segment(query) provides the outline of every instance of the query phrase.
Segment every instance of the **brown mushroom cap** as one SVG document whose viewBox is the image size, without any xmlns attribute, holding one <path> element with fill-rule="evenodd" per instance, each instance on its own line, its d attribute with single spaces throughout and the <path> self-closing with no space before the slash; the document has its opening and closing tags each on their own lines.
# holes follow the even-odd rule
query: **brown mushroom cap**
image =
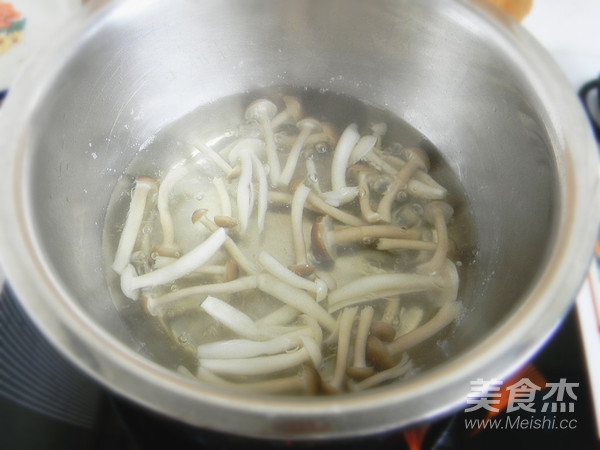
<svg viewBox="0 0 600 450">
<path fill-rule="evenodd" d="M 386 322 L 382 321 L 374 321 L 371 326 L 370 332 L 379 339 L 384 342 L 391 342 L 395 339 L 396 331 L 392 325 Z"/>
<path fill-rule="evenodd" d="M 315 270 L 315 267 L 311 265 L 307 264 L 290 264 L 292 265 L 288 265 L 288 269 L 293 272 L 297 275 L 306 278 L 313 274 Z"/>
<path fill-rule="evenodd" d="M 377 170 L 365 164 L 356 163 L 348 168 L 348 174 L 353 180 L 358 180 L 361 175 L 378 175 L 379 173 Z"/>
<path fill-rule="evenodd" d="M 377 337 L 373 336 L 369 336 L 367 340 L 366 355 L 367 359 L 376 369 L 381 370 L 385 370 L 395 366 L 395 362 L 385 346 Z"/>
<path fill-rule="evenodd" d="M 409 147 L 401 150 L 400 155 L 404 160 L 409 161 L 413 161 L 418 164 L 420 168 L 428 172 L 430 168 L 430 160 L 427 154 L 423 149 L 416 147 Z"/>
<path fill-rule="evenodd" d="M 311 247 L 312 253 L 316 260 L 320 262 L 326 262 L 333 261 L 334 257 L 334 253 L 329 241 L 329 234 L 333 228 L 332 219 L 328 216 L 319 216 L 314 223 L 311 230 Z"/>
<path fill-rule="evenodd" d="M 198 209 L 198 210 L 193 211 L 191 219 L 194 224 L 198 222 L 207 214 L 207 210 L 205 209 Z"/>
<path fill-rule="evenodd" d="M 235 227 L 239 225 L 239 219 L 229 216 L 217 215 L 219 216 L 214 216 L 213 220 L 216 225 L 220 227 L 226 228 L 230 228 Z M 193 216 L 192 219 L 193 221 Z"/>
</svg>

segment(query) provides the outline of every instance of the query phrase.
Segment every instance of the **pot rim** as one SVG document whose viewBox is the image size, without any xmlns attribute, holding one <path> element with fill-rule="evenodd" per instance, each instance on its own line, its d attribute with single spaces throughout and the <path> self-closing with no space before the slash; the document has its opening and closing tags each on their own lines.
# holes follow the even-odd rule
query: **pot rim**
<svg viewBox="0 0 600 450">
<path fill-rule="evenodd" d="M 108 17 L 122 8 L 142 6 L 142 1 L 117 1 L 112 3 L 104 0 L 92 4 L 52 48 L 25 66 L 1 110 L 0 135 L 5 149 L 0 156 L 0 163 L 8 173 L 0 182 L 0 200 L 7 216 L 16 219 L 2 223 L 0 246 L 3 268 L 11 285 L 28 314 L 49 340 L 79 368 L 110 389 L 153 410 L 193 425 L 255 437 L 283 438 L 332 438 L 379 432 L 429 419 L 465 404 L 470 387 L 468 382 L 480 378 L 488 380 L 513 373 L 542 345 L 557 327 L 569 308 L 589 266 L 600 221 L 600 208 L 589 208 L 600 203 L 600 186 L 594 140 L 583 111 L 560 69 L 524 29 L 480 2 L 459 1 L 465 13 L 465 19 L 489 30 L 517 60 L 525 63 L 528 76 L 536 79 L 536 91 L 554 128 L 551 140 L 564 151 L 559 191 L 560 220 L 554 237 L 556 244 L 528 299 L 483 340 L 466 352 L 419 376 L 396 385 L 338 397 L 308 398 L 268 397 L 234 393 L 184 378 L 144 358 L 114 338 L 85 314 L 62 288 L 41 260 L 27 205 L 28 187 L 22 183 L 27 155 L 28 120 L 48 89 L 48 81 L 39 83 L 39 74 L 55 74 L 76 51 L 76 37 L 92 33 Z M 369 425 L 363 424 L 366 409 L 370 413 Z"/>
</svg>

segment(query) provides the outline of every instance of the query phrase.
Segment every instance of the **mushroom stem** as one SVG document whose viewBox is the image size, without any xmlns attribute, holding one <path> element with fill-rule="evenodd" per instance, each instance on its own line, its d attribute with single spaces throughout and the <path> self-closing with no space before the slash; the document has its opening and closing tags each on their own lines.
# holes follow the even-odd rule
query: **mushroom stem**
<svg viewBox="0 0 600 450">
<path fill-rule="evenodd" d="M 311 190 L 303 183 L 299 183 L 294 192 L 291 207 L 291 212 L 292 238 L 295 256 L 295 264 L 298 266 L 309 266 L 304 235 L 303 219 L 304 205 Z"/>
<path fill-rule="evenodd" d="M 334 291 L 330 292 L 328 299 L 329 305 L 329 312 L 332 313 L 342 308 L 352 305 L 365 302 L 382 297 L 407 293 L 418 292 L 439 289 L 435 277 L 426 275 L 399 273 L 384 274 L 372 275 L 350 282 Z"/>
<path fill-rule="evenodd" d="M 357 383 L 353 387 L 353 391 L 360 391 L 377 386 L 387 381 L 399 378 L 407 373 L 415 367 L 409 357 L 405 353 L 399 363 L 392 367 L 381 371 Z"/>
<path fill-rule="evenodd" d="M 316 219 L 311 230 L 311 248 L 313 255 L 320 262 L 333 261 L 336 251 L 336 247 L 359 242 L 368 242 L 373 239 L 383 237 L 412 239 L 416 239 L 420 236 L 420 231 L 406 228 L 394 225 L 368 225 L 364 226 L 333 228 L 331 218 L 327 216 L 321 216 Z"/>
<path fill-rule="evenodd" d="M 299 289 L 292 287 L 269 274 L 260 274 L 258 277 L 258 288 L 262 291 L 278 299 L 284 303 L 300 311 L 313 318 L 326 329 L 333 333 L 336 328 L 336 322 L 334 318 L 328 314 L 326 310 L 321 306 L 305 292 Z"/>
<path fill-rule="evenodd" d="M 319 182 L 319 178 L 315 163 L 313 157 L 309 157 L 305 159 L 306 173 L 306 178 L 310 186 L 312 191 L 319 195 L 322 193 Z"/>
<path fill-rule="evenodd" d="M 142 275 L 136 276 L 130 270 L 126 271 L 124 270 L 121 276 L 121 288 L 124 294 L 135 301 L 139 296 L 139 289 L 147 287 L 151 287 L 168 283 L 173 281 L 189 273 L 206 262 L 218 251 L 225 241 L 227 236 L 224 230 L 221 228 L 216 231 L 206 240 L 174 262 L 162 268 Z"/>
<path fill-rule="evenodd" d="M 230 255 L 247 274 L 257 274 L 260 270 L 253 262 L 247 258 L 230 236 L 226 236 L 225 242 L 223 246 Z M 210 232 L 214 232 L 220 229 L 216 224 L 206 217 L 206 209 L 195 210 L 192 216 L 192 222 L 194 223 L 201 222 Z"/>
<path fill-rule="evenodd" d="M 198 143 L 194 145 L 196 150 L 208 157 L 228 176 L 230 176 L 233 171 L 233 169 L 230 164 L 225 161 L 222 156 L 210 147 L 204 143 Z"/>
<path fill-rule="evenodd" d="M 299 365 L 313 358 L 312 354 L 316 348 L 319 353 L 321 352 L 315 342 L 308 338 L 303 339 L 304 346 L 295 351 L 286 353 L 248 358 L 222 359 L 215 359 L 203 358 L 199 360 L 200 367 L 216 373 L 231 375 L 251 376 L 256 375 L 264 375 L 279 372 Z M 306 347 L 313 346 L 310 348 Z"/>
<path fill-rule="evenodd" d="M 213 179 L 213 183 L 217 192 L 219 198 L 221 209 L 221 215 L 226 216 L 231 216 L 232 214 L 231 203 L 229 195 L 227 191 L 226 185 L 221 177 L 216 177 Z"/>
<path fill-rule="evenodd" d="M 327 295 L 327 285 L 321 280 L 317 278 L 314 282 L 298 275 L 287 268 L 276 259 L 265 251 L 263 251 L 258 255 L 258 260 L 264 269 L 282 281 L 296 288 L 303 289 L 316 295 L 316 300 L 319 302 L 325 299 Z"/>
<path fill-rule="evenodd" d="M 341 195 L 339 199 L 340 204 L 344 204 L 354 199 L 358 193 L 358 188 L 354 187 L 348 187 L 346 183 L 346 171 L 351 153 L 360 138 L 356 124 L 350 124 L 342 133 L 337 143 L 333 156 L 331 166 L 331 184 L 333 193 L 337 193 Z"/>
<path fill-rule="evenodd" d="M 241 311 L 235 308 L 229 304 L 215 297 L 209 296 L 199 306 L 214 319 L 235 333 L 243 337 L 250 339 L 265 339 L 265 335 L 251 318 Z"/>
<path fill-rule="evenodd" d="M 270 169 L 269 173 L 269 177 L 272 185 L 276 185 L 280 176 L 281 170 L 276 148 L 273 130 L 271 124 L 271 120 L 275 115 L 277 111 L 277 107 L 271 102 L 265 99 L 259 99 L 249 105 L 246 111 L 246 118 L 249 120 L 256 120 L 259 124 L 263 132 L 268 165 Z"/>
<path fill-rule="evenodd" d="M 158 192 L 157 207 L 159 215 L 163 236 L 162 242 L 157 250 L 159 254 L 170 256 L 177 254 L 179 250 L 174 246 L 174 229 L 173 220 L 169 208 L 169 198 L 174 185 L 182 179 L 188 172 L 188 168 L 180 163 L 178 163 L 171 168 L 161 183 Z"/>
<path fill-rule="evenodd" d="M 263 317 L 257 320 L 257 325 L 262 326 L 267 326 L 282 325 L 287 324 L 294 320 L 301 313 L 297 309 L 287 304 L 285 304 Z"/>
<path fill-rule="evenodd" d="M 357 306 L 343 309 L 341 316 L 338 331 L 338 339 L 335 368 L 332 380 L 330 384 L 333 389 L 337 391 L 341 391 L 346 373 L 348 362 L 348 358 L 353 324 L 357 311 Z"/>
<path fill-rule="evenodd" d="M 411 148 L 409 149 L 402 149 L 407 158 L 407 162 L 396 174 L 394 180 L 381 199 L 377 211 L 384 221 L 391 222 L 391 213 L 392 205 L 400 191 L 405 190 L 410 179 L 417 170 L 429 170 L 429 159 L 426 153 L 422 150 L 418 148 Z"/>
<path fill-rule="evenodd" d="M 447 190 L 442 187 L 435 187 L 428 184 L 422 181 L 415 179 L 411 179 L 408 183 L 407 191 L 410 196 L 424 200 L 441 200 L 447 197 Z"/>
<path fill-rule="evenodd" d="M 374 367 L 368 367 L 366 361 L 366 346 L 374 314 L 374 308 L 371 306 L 366 306 L 361 310 L 355 339 L 353 365 L 347 368 L 346 372 L 348 376 L 354 379 L 363 379 L 374 374 Z"/>
<path fill-rule="evenodd" d="M 267 176 L 263 165 L 259 158 L 253 153 L 251 155 L 253 170 L 256 175 L 258 182 L 257 218 L 258 231 L 260 235 L 264 231 L 265 221 L 268 204 L 268 185 Z"/>
<path fill-rule="evenodd" d="M 396 331 L 393 325 L 398 313 L 400 306 L 399 299 L 391 298 L 386 299 L 386 305 L 381 320 L 373 322 L 371 326 L 371 333 L 383 342 L 391 342 L 395 337 Z"/>
<path fill-rule="evenodd" d="M 442 305 L 441 307 L 431 319 L 415 329 L 399 337 L 391 343 L 386 346 L 388 352 L 392 356 L 415 346 L 430 338 L 454 321 L 457 317 L 462 309 L 461 304 L 457 301 L 449 301 Z"/>
<path fill-rule="evenodd" d="M 398 250 L 402 249 L 407 250 L 418 250 L 433 251 L 437 248 L 437 244 L 433 242 L 413 239 L 382 238 L 378 238 L 369 245 L 378 250 Z"/>
<path fill-rule="evenodd" d="M 425 219 L 434 225 L 437 237 L 437 245 L 431 259 L 425 263 L 417 267 L 417 273 L 433 273 L 440 269 L 446 260 L 449 247 L 449 241 L 448 237 L 447 224 L 453 213 L 453 208 L 447 203 L 440 201 L 433 201 L 424 206 L 424 215 Z"/>
<path fill-rule="evenodd" d="M 236 391 L 246 392 L 254 394 L 275 394 L 291 392 L 301 392 L 312 395 L 316 394 L 319 388 L 320 380 L 319 375 L 313 367 L 304 363 L 300 374 L 279 378 L 262 381 L 248 382 L 232 382 L 220 377 L 208 370 L 202 367 L 198 369 L 196 376 L 199 380 L 223 386 Z"/>
<path fill-rule="evenodd" d="M 245 234 L 248 226 L 251 211 L 250 196 L 252 177 L 252 159 L 249 153 L 245 152 L 241 152 L 239 157 L 241 168 L 241 173 L 238 180 L 237 197 L 237 205 L 238 217 L 240 221 L 240 228 L 241 234 Z"/>
<path fill-rule="evenodd" d="M 206 284 L 197 285 L 173 291 L 158 297 L 154 297 L 148 296 L 146 306 L 151 315 L 157 315 L 160 309 L 166 306 L 183 299 L 195 296 L 204 295 L 212 295 L 227 294 L 239 292 L 246 290 L 256 289 L 257 285 L 257 279 L 255 275 L 243 277 L 230 281 L 222 283 Z"/>
<path fill-rule="evenodd" d="M 293 144 L 279 179 L 279 183 L 282 185 L 287 186 L 291 180 L 295 170 L 299 157 L 308 137 L 315 130 L 320 128 L 320 124 L 316 119 L 310 118 L 304 118 L 296 124 L 300 128 L 300 132 Z"/>
<path fill-rule="evenodd" d="M 362 219 L 330 205 L 310 190 L 307 197 L 307 202 L 315 209 L 322 213 L 328 215 L 342 223 L 352 226 L 358 226 L 366 224 Z M 298 186 L 303 185 L 303 180 L 299 178 L 291 182 L 289 187 L 292 194 L 296 190 Z"/>
<path fill-rule="evenodd" d="M 136 178 L 134 187 L 127 216 L 120 238 L 112 267 L 116 273 L 121 274 L 124 268 L 129 264 L 131 257 L 137 238 L 145 211 L 147 198 L 149 193 L 158 189 L 158 183 L 152 178 L 145 176 L 141 176 Z"/>
<path fill-rule="evenodd" d="M 359 191 L 359 204 L 361 211 L 362 216 L 367 222 L 372 223 L 381 221 L 381 218 L 379 214 L 371 208 L 370 188 L 367 179 L 369 173 L 365 170 L 360 170 L 357 176 L 358 185 Z"/>
<path fill-rule="evenodd" d="M 434 179 L 431 175 L 426 172 L 422 171 L 418 171 L 413 174 L 413 178 L 409 182 L 409 189 L 410 185 L 413 181 L 417 181 L 426 184 L 436 190 L 441 192 L 443 191 L 446 195 L 447 190 Z M 393 175 L 406 164 L 406 161 L 396 156 L 387 154 L 382 154 L 381 159 L 388 163 L 389 167 L 393 168 L 392 172 L 385 172 Z"/>
</svg>

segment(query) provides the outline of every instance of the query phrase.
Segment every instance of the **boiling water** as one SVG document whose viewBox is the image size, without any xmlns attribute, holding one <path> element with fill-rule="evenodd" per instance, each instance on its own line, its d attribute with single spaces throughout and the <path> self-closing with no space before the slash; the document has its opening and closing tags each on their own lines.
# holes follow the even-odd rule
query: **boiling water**
<svg viewBox="0 0 600 450">
<path fill-rule="evenodd" d="M 198 151 L 195 144 L 204 143 L 219 152 L 240 136 L 257 134 L 244 119 L 244 110 L 255 98 L 268 97 L 282 109 L 281 90 L 240 94 L 201 107 L 162 130 L 143 145 L 124 172 L 115 189 L 108 207 L 104 231 L 105 267 L 114 303 L 135 336 L 144 345 L 143 352 L 150 358 L 171 368 L 183 366 L 194 374 L 197 365 L 196 348 L 203 343 L 236 337 L 203 312 L 199 306 L 206 296 L 199 296 L 179 302 L 154 318 L 145 311 L 143 302 L 127 299 L 120 289 L 118 276 L 110 269 L 127 213 L 135 177 L 145 175 L 160 181 L 174 164 L 184 164 L 188 171 L 171 193 L 169 205 L 175 227 L 175 239 L 181 253 L 185 253 L 206 239 L 211 233 L 200 224 L 194 224 L 191 219 L 193 212 L 204 208 L 212 215 L 220 214 L 220 206 L 214 185 L 214 177 L 224 177 L 223 173 L 208 156 Z M 357 123 L 361 135 L 370 134 L 369 125 L 384 122 L 388 128 L 383 140 L 387 152 L 394 153 L 401 147 L 417 146 L 427 151 L 431 161 L 430 175 L 449 191 L 446 201 L 455 208 L 449 232 L 458 249 L 455 259 L 460 276 L 464 277 L 470 263 L 469 249 L 474 248 L 475 237 L 470 212 L 457 179 L 444 160 L 443 149 L 438 150 L 435 145 L 408 124 L 387 112 L 345 96 L 309 89 L 285 89 L 285 95 L 296 95 L 304 105 L 305 115 L 334 124 L 341 131 L 351 123 Z M 268 210 L 264 232 L 258 236 L 255 207 L 246 235 L 234 237 L 242 251 L 253 260 L 263 249 L 286 265 L 294 263 L 289 205 L 271 205 Z M 333 275 L 339 286 L 366 275 L 394 271 L 401 272 L 414 263 L 416 252 L 393 253 L 369 250 L 360 245 L 352 245 L 338 250 L 338 256 L 333 266 L 316 267 Z M 255 290 L 229 295 L 217 295 L 245 312 L 256 320 L 281 305 L 279 301 Z M 320 185 L 329 185 L 329 163 L 333 149 L 320 145 L 313 154 Z M 162 240 L 159 218 L 154 214 L 145 217 L 138 243 L 146 240 L 147 245 L 155 245 Z M 199 283 L 219 283 L 220 275 L 204 275 L 193 279 L 181 279 L 153 291 L 158 295 Z M 410 352 L 418 367 L 443 354 L 438 347 L 425 344 L 426 351 Z M 311 225 L 317 214 L 305 210 L 305 234 L 308 240 Z M 402 305 L 424 304 L 419 295 L 406 295 Z M 279 155 L 282 168 L 287 157 L 285 146 L 280 146 Z M 295 176 L 305 176 L 304 163 L 301 157 Z M 224 256 L 216 256 L 208 264 L 217 265 L 225 263 Z M 356 200 L 345 208 L 360 216 Z M 383 302 L 375 303 L 376 317 L 380 316 Z M 325 365 L 333 361 L 333 355 L 324 354 Z M 233 183 L 228 186 L 231 197 L 235 199 Z M 425 316 L 430 316 L 436 311 L 426 307 Z M 287 133 L 285 126 L 277 138 Z"/>
</svg>

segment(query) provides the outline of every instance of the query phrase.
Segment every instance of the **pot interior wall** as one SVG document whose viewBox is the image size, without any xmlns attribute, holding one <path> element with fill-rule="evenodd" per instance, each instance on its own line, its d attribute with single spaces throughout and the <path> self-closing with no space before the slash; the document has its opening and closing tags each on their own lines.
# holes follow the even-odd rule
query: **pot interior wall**
<svg viewBox="0 0 600 450">
<path fill-rule="evenodd" d="M 461 256 L 463 277 L 460 296 L 468 309 L 450 342 L 423 359 L 432 365 L 442 351 L 452 357 L 482 338 L 521 304 L 542 268 L 551 242 L 558 206 L 555 156 L 529 79 L 505 56 L 500 56 L 499 36 L 481 35 L 476 26 L 463 28 L 463 18 L 451 16 L 451 10 L 395 1 L 384 3 L 381 9 L 369 8 L 369 2 L 330 2 L 322 8 L 309 1 L 272 2 L 268 16 L 248 2 L 248 10 L 230 14 L 231 1 L 204 1 L 201 8 L 194 2 L 178 2 L 164 11 L 164 2 L 138 3 L 106 16 L 90 30 L 72 58 L 61 67 L 56 83 L 49 87 L 35 118 L 28 146 L 29 197 L 37 241 L 59 284 L 79 306 L 102 326 L 134 348 L 139 348 L 115 313 L 104 273 L 102 239 L 107 204 L 119 178 L 141 146 L 153 138 L 159 130 L 198 107 L 230 95 L 260 89 L 263 93 L 283 87 L 322 89 L 350 97 L 387 111 L 412 125 L 435 145 L 448 168 L 461 184 L 466 212 L 472 215 L 474 229 Z M 178 157 L 168 147 L 164 155 Z"/>
</svg>

